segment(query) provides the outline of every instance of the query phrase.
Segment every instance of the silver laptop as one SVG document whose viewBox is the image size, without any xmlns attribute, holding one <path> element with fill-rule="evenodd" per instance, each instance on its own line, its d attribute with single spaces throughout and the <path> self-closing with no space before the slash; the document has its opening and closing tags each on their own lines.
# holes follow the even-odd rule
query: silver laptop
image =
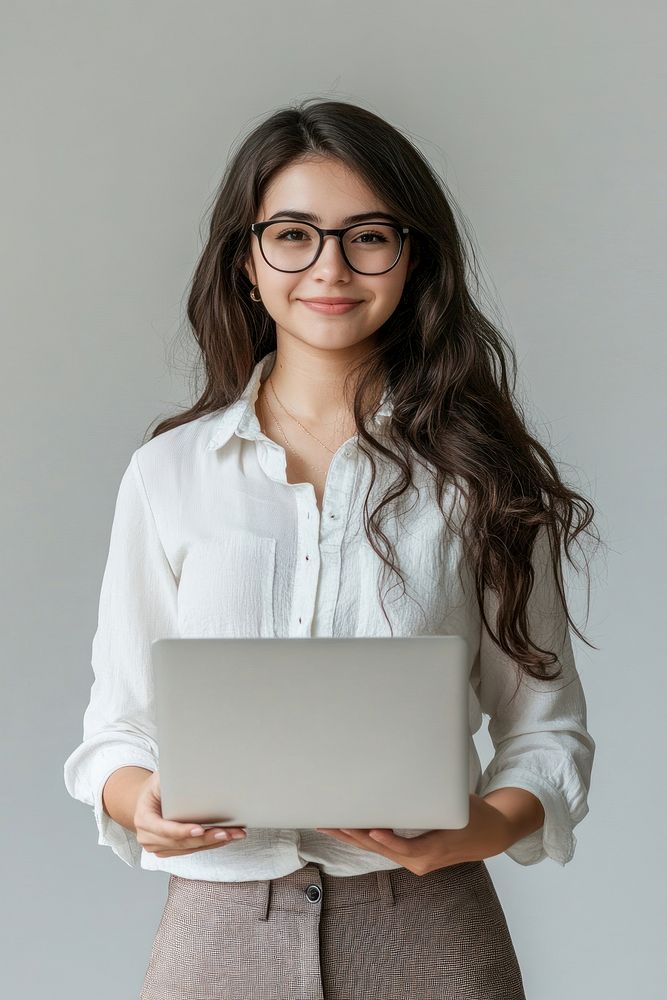
<svg viewBox="0 0 667 1000">
<path fill-rule="evenodd" d="M 410 637 L 207 638 L 160 638 L 151 643 L 155 687 L 162 810 L 165 819 L 212 825 L 270 828 L 380 828 L 421 830 L 465 827 L 469 821 L 468 642 L 461 636 L 414 636 Z"/>
</svg>

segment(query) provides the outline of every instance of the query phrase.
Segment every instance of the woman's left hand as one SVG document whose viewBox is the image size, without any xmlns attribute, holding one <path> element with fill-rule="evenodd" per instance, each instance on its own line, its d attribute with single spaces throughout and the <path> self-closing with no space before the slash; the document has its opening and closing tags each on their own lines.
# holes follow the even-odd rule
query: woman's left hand
<svg viewBox="0 0 667 1000">
<path fill-rule="evenodd" d="M 408 838 L 396 835 L 392 830 L 375 828 L 363 829 L 315 828 L 321 832 L 331 835 L 336 839 L 385 856 L 418 875 L 423 875 L 440 868 L 465 862 L 480 860 L 502 853 L 520 837 L 516 828 L 506 816 L 483 798 L 470 793 L 470 814 L 468 826 L 460 829 L 432 830 L 420 835 Z"/>
</svg>

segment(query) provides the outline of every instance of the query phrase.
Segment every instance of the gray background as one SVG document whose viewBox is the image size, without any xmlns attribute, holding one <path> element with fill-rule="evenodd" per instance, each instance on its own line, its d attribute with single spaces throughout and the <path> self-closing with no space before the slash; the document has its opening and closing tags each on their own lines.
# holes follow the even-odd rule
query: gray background
<svg viewBox="0 0 667 1000">
<path fill-rule="evenodd" d="M 180 334 L 186 289 L 200 246 L 199 226 L 232 144 L 269 111 L 295 99 L 316 95 L 361 103 L 408 131 L 444 176 L 473 229 L 494 305 L 518 352 L 521 382 L 536 427 L 563 464 L 563 473 L 593 499 L 608 548 L 593 563 L 591 614 L 586 624 L 585 577 L 570 578 L 575 619 L 599 651 L 575 641 L 597 752 L 587 817 L 579 827 L 575 859 L 563 869 L 550 860 L 525 869 L 502 855 L 487 862 L 506 910 L 530 999 L 658 997 L 664 950 L 664 783 L 659 723 L 664 715 L 665 675 L 659 624 L 664 619 L 665 491 L 664 442 L 664 308 L 658 282 L 664 271 L 663 101 L 659 41 L 665 26 L 657 2 L 362 3 L 252 3 L 115 3 L 2 3 L 2 253 L 3 415 L 3 748 L 4 772 L 2 972 L 7 996 L 115 999 L 137 995 L 166 893 L 167 876 L 131 869 L 98 844 L 92 813 L 68 797 L 62 779 L 63 761 L 78 742 L 92 680 L 90 649 L 115 497 L 121 473 L 149 423 L 190 399 L 190 352 Z M 478 743 L 486 763 L 490 746 L 486 732 Z"/>
</svg>

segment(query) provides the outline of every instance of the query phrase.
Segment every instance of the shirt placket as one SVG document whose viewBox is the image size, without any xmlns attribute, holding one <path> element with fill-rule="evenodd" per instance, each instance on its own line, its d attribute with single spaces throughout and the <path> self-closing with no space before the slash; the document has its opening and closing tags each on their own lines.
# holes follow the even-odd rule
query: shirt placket
<svg viewBox="0 0 667 1000">
<path fill-rule="evenodd" d="M 306 484 L 296 493 L 297 515 L 297 540 L 296 563 L 290 629 L 291 636 L 332 635 L 334 613 L 341 580 L 341 549 L 350 507 L 358 455 L 355 446 L 345 443 L 333 456 L 326 479 L 321 514 L 318 508 L 312 484 Z"/>
</svg>

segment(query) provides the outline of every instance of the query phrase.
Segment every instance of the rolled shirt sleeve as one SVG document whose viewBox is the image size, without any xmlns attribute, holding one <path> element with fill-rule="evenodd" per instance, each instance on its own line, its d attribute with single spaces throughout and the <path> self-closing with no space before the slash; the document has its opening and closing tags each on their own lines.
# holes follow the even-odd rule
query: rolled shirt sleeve
<svg viewBox="0 0 667 1000">
<path fill-rule="evenodd" d="M 98 844 L 109 846 L 124 862 L 133 867 L 139 867 L 142 849 L 135 835 L 107 815 L 103 808 L 102 791 L 107 778 L 118 768 L 129 765 L 157 770 L 159 759 L 149 644 L 155 638 L 177 634 L 177 583 L 161 543 L 140 470 L 138 455 L 135 451 L 121 479 L 114 512 L 108 555 L 101 586 L 97 628 L 92 643 L 92 667 L 94 676 L 89 703 L 83 718 L 83 740 L 64 762 L 64 779 L 67 790 L 72 797 L 92 807 L 99 832 Z"/>
<path fill-rule="evenodd" d="M 536 795 L 544 806 L 545 818 L 542 828 L 514 843 L 505 853 L 520 865 L 532 865 L 548 857 L 563 866 L 573 858 L 577 841 L 573 829 L 589 812 L 587 801 L 596 744 L 588 731 L 586 701 L 575 663 L 566 615 L 561 605 L 550 560 L 548 540 L 545 529 L 541 529 L 533 550 L 534 583 L 528 601 L 529 636 L 539 647 L 555 652 L 562 667 L 562 675 L 556 681 L 541 681 L 524 673 L 517 692 L 517 665 L 499 649 L 482 626 L 478 670 L 478 697 L 482 711 L 489 716 L 488 730 L 496 753 L 480 778 L 478 794 L 482 795 L 503 787 L 520 787 Z M 485 595 L 485 612 L 494 629 L 498 607 L 498 596 L 489 591 Z"/>
</svg>

